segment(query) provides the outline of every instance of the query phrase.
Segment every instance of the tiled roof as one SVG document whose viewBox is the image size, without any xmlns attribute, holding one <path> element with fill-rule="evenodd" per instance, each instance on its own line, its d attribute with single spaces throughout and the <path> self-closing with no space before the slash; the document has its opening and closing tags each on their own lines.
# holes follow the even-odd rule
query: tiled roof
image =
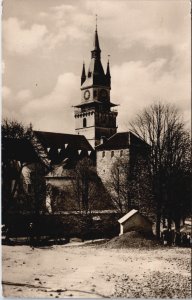
<svg viewBox="0 0 192 300">
<path fill-rule="evenodd" d="M 74 164 L 75 162 L 76 161 L 85 156 L 89 156 L 90 158 L 94 159 L 95 153 L 94 149 L 92 147 L 84 136 L 80 135 L 66 134 L 50 132 L 36 131 L 35 130 L 35 135 L 42 145 L 47 153 L 50 160 L 51 160 L 52 164 L 56 164 L 61 163 L 64 159 L 69 158 L 70 162 L 70 163 Z"/>
<path fill-rule="evenodd" d="M 149 147 L 149 145 L 132 133 L 128 131 L 129 132 L 123 132 L 117 133 L 112 136 L 102 144 L 101 144 L 96 147 L 96 151 L 103 150 L 112 150 L 129 148 L 131 146 Z"/>
<path fill-rule="evenodd" d="M 73 147 L 76 149 L 82 149 L 89 150 L 93 150 L 93 149 L 89 143 L 83 135 L 68 134 L 62 133 L 49 132 L 39 131 L 35 131 L 34 133 L 45 148 L 50 147 L 54 147 L 52 146 L 59 148 L 66 147 L 65 144 L 68 144 L 68 146 Z"/>
</svg>

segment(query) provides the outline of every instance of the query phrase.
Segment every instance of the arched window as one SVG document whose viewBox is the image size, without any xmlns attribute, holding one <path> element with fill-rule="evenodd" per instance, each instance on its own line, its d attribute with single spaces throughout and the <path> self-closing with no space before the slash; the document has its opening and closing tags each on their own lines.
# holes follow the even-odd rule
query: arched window
<svg viewBox="0 0 192 300">
<path fill-rule="evenodd" d="M 123 155 L 123 150 L 120 150 L 120 157 L 124 156 Z"/>
<path fill-rule="evenodd" d="M 105 157 L 105 151 L 102 152 L 102 157 Z"/>
<path fill-rule="evenodd" d="M 115 156 L 114 155 L 114 151 L 111 151 L 111 157 Z"/>
<path fill-rule="evenodd" d="M 87 125 L 87 121 L 85 117 L 83 120 L 83 127 L 86 127 Z"/>
</svg>

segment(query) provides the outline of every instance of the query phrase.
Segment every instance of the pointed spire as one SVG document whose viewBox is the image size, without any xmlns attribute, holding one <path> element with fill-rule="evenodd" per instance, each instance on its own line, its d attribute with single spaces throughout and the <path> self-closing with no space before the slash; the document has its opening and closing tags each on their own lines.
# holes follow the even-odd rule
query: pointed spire
<svg viewBox="0 0 192 300">
<path fill-rule="evenodd" d="M 99 41 L 97 30 L 97 29 L 96 27 L 94 38 L 93 46 L 93 50 L 100 50 Z"/>
<path fill-rule="evenodd" d="M 86 79 L 85 67 L 85 63 L 83 61 L 83 65 L 81 79 L 81 86 L 83 84 Z"/>
<path fill-rule="evenodd" d="M 107 69 L 106 72 L 106 78 L 109 85 L 110 87 L 111 83 L 111 79 L 110 70 L 109 59 L 110 55 L 108 55 Z"/>
<path fill-rule="evenodd" d="M 93 50 L 91 52 L 92 54 L 92 58 L 100 59 L 100 55 L 101 51 L 99 44 L 99 41 L 97 29 L 97 14 L 96 17 L 96 27 L 94 36 L 93 45 Z"/>
<path fill-rule="evenodd" d="M 107 64 L 106 77 L 107 75 L 110 79 L 111 78 L 110 71 L 109 59 L 110 55 L 108 55 L 108 60 Z"/>
</svg>

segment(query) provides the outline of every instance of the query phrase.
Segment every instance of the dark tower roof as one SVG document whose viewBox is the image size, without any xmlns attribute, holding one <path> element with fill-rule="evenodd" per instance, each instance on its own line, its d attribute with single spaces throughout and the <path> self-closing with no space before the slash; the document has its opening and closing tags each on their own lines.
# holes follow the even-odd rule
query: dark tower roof
<svg viewBox="0 0 192 300">
<path fill-rule="evenodd" d="M 86 79 L 85 66 L 84 62 L 83 64 L 82 72 L 81 79 L 81 86 L 83 84 Z"/>
<path fill-rule="evenodd" d="M 100 59 L 100 55 L 101 51 L 99 44 L 99 40 L 97 30 L 97 28 L 96 28 L 94 37 L 93 46 L 93 50 L 91 51 L 92 55 L 92 57 L 90 58 Z"/>
<path fill-rule="evenodd" d="M 89 66 L 87 75 L 85 80 L 82 81 L 81 87 L 84 88 L 101 85 L 104 86 L 110 86 L 108 77 L 109 76 L 105 75 L 101 61 L 101 51 L 99 43 L 99 39 L 97 30 L 97 26 L 95 32 L 94 36 L 93 49 L 91 52 L 91 61 Z"/>
<path fill-rule="evenodd" d="M 150 147 L 146 142 L 131 132 L 129 131 L 127 132 L 123 132 L 117 133 L 112 136 L 102 144 L 98 145 L 96 148 L 97 151 L 110 150 L 126 149 L 134 146 L 136 148 L 147 149 L 145 150 L 149 151 Z"/>
<path fill-rule="evenodd" d="M 108 60 L 106 74 L 106 78 L 108 82 L 109 85 L 111 85 L 111 80 L 110 69 L 109 60 Z"/>
</svg>

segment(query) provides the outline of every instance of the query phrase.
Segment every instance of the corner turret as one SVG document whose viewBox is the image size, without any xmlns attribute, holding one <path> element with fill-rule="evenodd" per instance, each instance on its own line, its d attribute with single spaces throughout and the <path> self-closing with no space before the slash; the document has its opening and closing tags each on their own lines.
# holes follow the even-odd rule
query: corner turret
<svg viewBox="0 0 192 300">
<path fill-rule="evenodd" d="M 85 82 L 86 78 L 85 68 L 85 64 L 83 61 L 83 65 L 81 79 L 81 85 Z"/>
<path fill-rule="evenodd" d="M 108 58 L 107 68 L 106 73 L 106 79 L 109 86 L 110 88 L 111 84 L 111 78 L 110 71 L 109 58 Z M 109 55 L 107 56 L 109 57 Z"/>
</svg>

